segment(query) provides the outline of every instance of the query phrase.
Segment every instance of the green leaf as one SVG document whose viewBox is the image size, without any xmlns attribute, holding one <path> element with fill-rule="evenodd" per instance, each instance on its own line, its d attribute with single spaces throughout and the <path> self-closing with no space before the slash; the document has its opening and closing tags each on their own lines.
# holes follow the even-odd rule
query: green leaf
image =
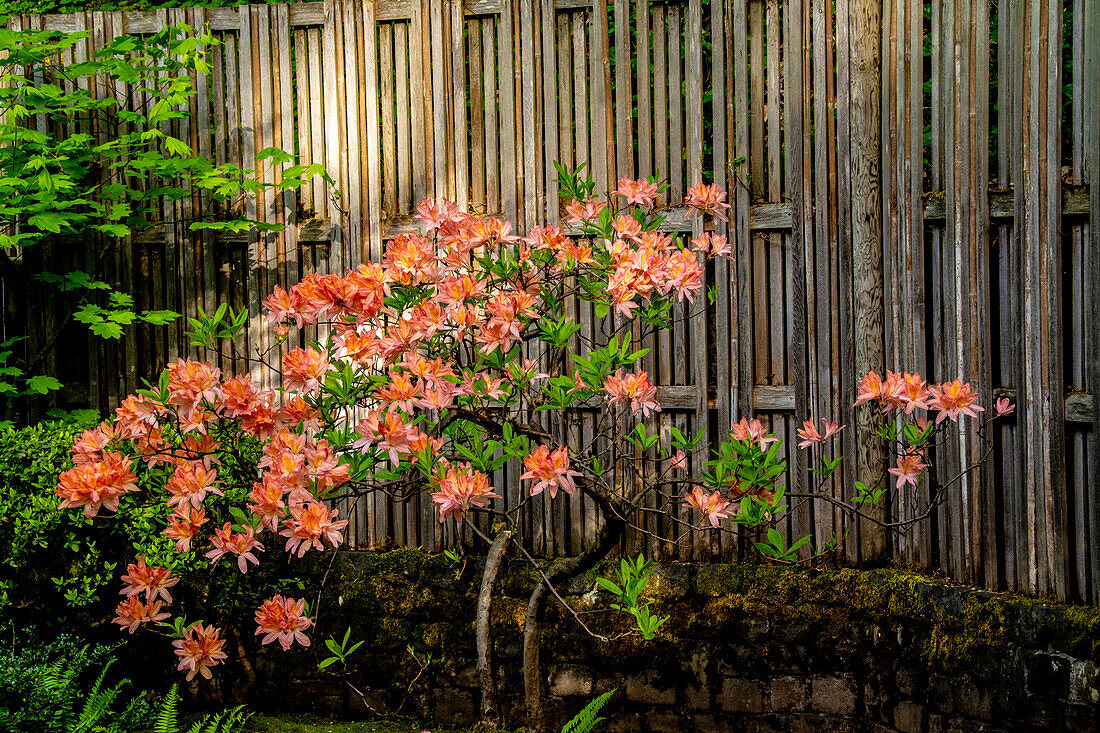
<svg viewBox="0 0 1100 733">
<path fill-rule="evenodd" d="M 178 313 L 170 310 L 159 310 L 157 311 L 144 311 L 141 316 L 142 320 L 153 325 L 167 325 L 182 315 Z"/>
<path fill-rule="evenodd" d="M 102 321 L 100 322 L 91 324 L 90 329 L 95 335 L 105 338 L 117 339 L 121 337 L 123 333 L 123 327 L 114 321 Z"/>
<path fill-rule="evenodd" d="M 69 218 L 56 213 L 48 212 L 45 212 L 29 217 L 28 222 L 33 226 L 46 231 L 57 234 L 61 232 L 62 227 L 68 226 L 69 222 Z"/>
<path fill-rule="evenodd" d="M 28 386 L 28 391 L 35 394 L 45 394 L 52 391 L 60 390 L 63 385 L 55 377 L 44 375 L 38 375 L 27 380 Z"/>
</svg>

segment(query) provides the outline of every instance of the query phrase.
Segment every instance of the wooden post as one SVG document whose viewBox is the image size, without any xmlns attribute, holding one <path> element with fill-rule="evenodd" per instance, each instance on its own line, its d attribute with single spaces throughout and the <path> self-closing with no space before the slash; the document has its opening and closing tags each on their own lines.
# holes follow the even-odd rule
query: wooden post
<svg viewBox="0 0 1100 733">
<path fill-rule="evenodd" d="M 851 137 L 850 160 L 853 327 L 855 379 L 873 369 L 882 375 L 884 368 L 884 289 L 880 171 L 881 111 L 881 0 L 850 0 L 848 13 L 850 60 L 849 108 Z M 861 409 L 856 411 L 856 478 L 869 486 L 880 484 L 885 478 L 884 456 L 873 433 L 876 417 L 872 410 Z M 885 532 L 869 520 L 860 523 L 860 555 L 863 562 L 880 561 L 886 549 Z"/>
</svg>

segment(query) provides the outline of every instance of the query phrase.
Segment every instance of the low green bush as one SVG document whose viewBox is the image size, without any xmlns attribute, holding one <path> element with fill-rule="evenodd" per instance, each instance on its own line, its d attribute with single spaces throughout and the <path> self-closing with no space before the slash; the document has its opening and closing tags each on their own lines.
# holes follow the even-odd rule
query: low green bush
<svg viewBox="0 0 1100 733">
<path fill-rule="evenodd" d="M 118 645 L 86 644 L 75 636 L 64 634 L 49 642 L 42 642 L 31 636 L 21 636 L 7 644 L 0 654 L 0 729 L 8 733 L 69 733 L 73 731 L 106 731 L 120 733 L 151 727 L 158 709 L 149 694 L 135 694 L 128 681 L 111 674 Z"/>
<path fill-rule="evenodd" d="M 32 628 L 45 639 L 67 631 L 93 638 L 130 638 L 111 624 L 127 564 L 143 554 L 152 564 L 172 556 L 182 581 L 173 591 L 172 614 L 186 613 L 200 607 L 204 612 L 234 619 L 239 628 L 252 630 L 254 612 L 261 600 L 277 593 L 299 592 L 303 585 L 289 569 L 293 559 L 263 565 L 242 576 L 235 568 L 216 573 L 202 554 L 208 547 L 198 545 L 183 557 L 175 554 L 172 540 L 164 536 L 163 503 L 167 494 L 152 481 L 140 492 L 122 497 L 127 507 L 108 521 L 90 521 L 82 512 L 61 510 L 55 491 L 60 473 L 72 467 L 70 452 L 74 440 L 95 423 L 74 420 L 46 422 L 20 429 L 0 428 L 0 625 L 21 630 Z M 210 496 L 206 510 L 216 526 L 231 519 L 227 500 Z M 255 463 L 256 455 L 236 456 L 220 455 L 223 471 L 249 471 L 240 461 Z"/>
<path fill-rule="evenodd" d="M 17 429 L 0 427 L 0 619 L 22 626 L 33 625 L 48 636 L 50 631 L 99 622 L 112 613 L 118 601 L 118 578 L 140 553 L 153 557 L 169 550 L 171 543 L 163 534 L 155 505 L 138 506 L 110 522 L 93 522 L 80 512 L 62 511 L 55 493 L 59 474 L 73 466 L 69 452 L 75 439 L 94 423 L 53 421 Z"/>
</svg>

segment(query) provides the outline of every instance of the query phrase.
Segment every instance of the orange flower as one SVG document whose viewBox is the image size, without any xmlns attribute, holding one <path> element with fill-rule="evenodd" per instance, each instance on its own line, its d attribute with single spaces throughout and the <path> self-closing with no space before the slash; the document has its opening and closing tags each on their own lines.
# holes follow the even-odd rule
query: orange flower
<svg viewBox="0 0 1100 733">
<path fill-rule="evenodd" d="M 725 236 L 716 235 L 710 232 L 704 232 L 699 237 L 691 239 L 691 247 L 692 249 L 705 255 L 710 254 L 714 256 L 720 256 L 728 259 L 732 259 L 731 252 L 731 248 Z"/>
<path fill-rule="evenodd" d="M 897 477 L 896 488 L 901 489 L 906 483 L 910 483 L 916 487 L 919 477 L 928 466 L 927 464 L 923 463 L 921 454 L 917 453 L 915 454 L 902 456 L 898 457 L 896 467 L 889 468 L 888 472 Z"/>
<path fill-rule="evenodd" d="M 164 532 L 165 536 L 175 541 L 176 551 L 180 553 L 189 551 L 191 542 L 200 526 L 206 523 L 205 511 L 201 508 L 193 509 L 189 503 L 177 505 L 175 511 L 169 516 L 167 526 Z"/>
<path fill-rule="evenodd" d="M 605 208 L 605 204 L 598 199 L 589 199 L 587 200 L 573 200 L 566 207 L 566 223 L 573 225 L 577 225 L 587 221 L 594 221 L 598 219 L 601 211 Z"/>
<path fill-rule="evenodd" d="M 486 475 L 471 468 L 467 463 L 459 467 L 448 467 L 438 482 L 439 490 L 432 494 L 432 500 L 438 507 L 440 522 L 444 522 L 449 514 L 455 514 L 457 519 L 461 522 L 464 514 L 471 506 L 483 508 L 489 505 L 491 499 L 501 497 L 494 493 Z"/>
<path fill-rule="evenodd" d="M 266 634 L 260 644 L 265 645 L 277 640 L 285 651 L 296 641 L 306 647 L 310 646 L 310 641 L 303 632 L 314 623 L 304 615 L 305 600 L 285 598 L 280 595 L 276 595 L 271 599 L 264 601 L 255 613 L 255 619 L 258 625 L 255 635 Z"/>
<path fill-rule="evenodd" d="M 329 362 L 326 354 L 311 348 L 294 348 L 283 357 L 284 385 L 288 391 L 299 391 L 314 392 L 319 389 L 325 374 L 334 368 Z"/>
<path fill-rule="evenodd" d="M 205 469 L 201 463 L 193 461 L 183 461 L 178 464 L 173 475 L 166 483 L 166 488 L 171 495 L 167 502 L 168 506 L 175 506 L 179 504 L 189 503 L 195 508 L 199 508 L 208 493 L 219 495 L 223 495 L 221 490 L 216 487 L 216 473 L 214 469 Z"/>
<path fill-rule="evenodd" d="M 931 396 L 930 408 L 939 412 L 936 419 L 937 424 L 948 418 L 957 422 L 960 415 L 968 415 L 976 418 L 979 411 L 984 411 L 984 407 L 975 404 L 981 395 L 973 392 L 969 383 L 963 383 L 960 379 L 956 379 L 951 382 L 943 383 L 929 389 Z"/>
<path fill-rule="evenodd" d="M 877 400 L 886 408 L 892 405 L 898 405 L 901 388 L 901 384 L 893 373 L 887 372 L 888 378 L 884 381 L 874 370 L 863 377 L 857 387 L 857 398 L 854 407 L 869 401 Z"/>
<path fill-rule="evenodd" d="M 130 460 L 115 452 L 106 452 L 100 462 L 80 465 L 60 474 L 58 487 L 55 492 L 62 500 L 59 508 L 64 509 L 82 507 L 86 516 L 90 518 L 95 517 L 101 507 L 113 511 L 118 511 L 119 497 L 126 492 L 137 491 L 136 477 L 131 470 Z"/>
<path fill-rule="evenodd" d="M 804 448 L 817 443 L 821 443 L 844 428 L 835 422 L 822 418 L 822 422 L 825 429 L 824 435 L 818 432 L 812 419 L 803 422 L 803 427 L 796 431 L 797 435 L 801 440 L 798 444 L 798 448 Z"/>
<path fill-rule="evenodd" d="M 191 681 L 197 673 L 208 679 L 212 678 L 211 668 L 221 663 L 227 656 L 223 650 L 225 642 L 220 636 L 219 630 L 213 626 L 205 626 L 200 622 L 196 622 L 183 631 L 182 637 L 174 641 L 175 653 L 180 659 L 177 669 L 181 671 L 187 670 L 186 680 Z"/>
<path fill-rule="evenodd" d="M 170 617 L 169 613 L 160 611 L 162 603 L 158 601 L 153 601 L 147 604 L 143 603 L 137 595 L 131 595 L 117 605 L 115 611 L 117 616 L 111 621 L 127 629 L 130 634 L 134 633 L 140 625 L 150 622 L 158 622 Z"/>
<path fill-rule="evenodd" d="M 283 500 L 285 490 L 276 477 L 269 473 L 264 475 L 262 481 L 254 484 L 249 496 L 251 503 L 248 507 L 252 513 L 260 518 L 261 527 L 268 527 L 273 531 L 277 531 L 280 518 L 286 505 Z"/>
<path fill-rule="evenodd" d="M 700 487 L 696 487 L 685 496 L 686 503 L 701 513 L 705 519 L 709 521 L 713 527 L 718 528 L 721 519 L 728 518 L 730 503 L 724 499 L 719 491 L 708 495 Z"/>
<path fill-rule="evenodd" d="M 279 535 L 289 538 L 286 543 L 286 550 L 300 557 L 312 547 L 319 550 L 324 550 L 322 540 L 326 540 L 335 548 L 343 542 L 343 536 L 340 531 L 348 524 L 346 520 L 334 521 L 339 510 L 332 510 L 316 501 L 309 501 L 290 508 L 290 518 L 283 521 L 285 528 Z"/>
<path fill-rule="evenodd" d="M 82 465 L 96 463 L 102 460 L 102 454 L 109 442 L 116 437 L 113 427 L 108 423 L 103 423 L 93 429 L 83 431 L 80 437 L 74 443 L 72 450 L 72 458 L 74 465 Z"/>
<path fill-rule="evenodd" d="M 253 550 L 264 551 L 263 545 L 256 540 L 254 527 L 248 526 L 244 527 L 242 532 L 234 534 L 230 523 L 226 522 L 221 529 L 216 529 L 211 541 L 215 548 L 208 551 L 205 555 L 214 564 L 226 554 L 236 555 L 238 567 L 241 573 L 246 573 L 248 569 L 248 563 L 259 564 L 258 558 L 253 554 Z"/>
<path fill-rule="evenodd" d="M 714 217 L 723 221 L 728 221 L 727 217 L 723 212 L 731 207 L 725 202 L 726 192 L 716 184 L 706 185 L 701 183 L 689 189 L 684 204 L 690 208 L 697 209 L 700 213 L 713 215 Z"/>
<path fill-rule="evenodd" d="M 731 436 L 733 440 L 757 444 L 761 450 L 766 450 L 769 443 L 777 442 L 779 439 L 773 435 L 769 435 L 767 430 L 759 419 L 751 419 L 741 418 L 738 423 L 731 426 Z"/>
<path fill-rule="evenodd" d="M 631 205 L 650 206 L 656 200 L 658 193 L 658 183 L 651 183 L 643 179 L 636 180 L 625 177 L 619 180 L 618 187 L 613 193 L 617 196 L 624 198 L 626 204 Z"/>
<path fill-rule="evenodd" d="M 219 399 L 221 370 L 208 363 L 179 359 L 175 363 L 168 365 L 168 404 L 178 408 L 181 419 L 190 421 L 195 410 L 204 403 L 215 404 Z"/>
<path fill-rule="evenodd" d="M 547 446 L 540 445 L 524 459 L 524 465 L 529 470 L 520 476 L 521 480 L 533 480 L 537 482 L 530 488 L 530 496 L 536 496 L 545 489 L 549 491 L 551 499 L 555 498 L 559 488 L 570 494 L 575 493 L 576 487 L 573 478 L 584 474 L 570 468 L 567 449 L 563 446 L 551 452 Z"/>
<path fill-rule="evenodd" d="M 161 566 L 148 566 L 144 557 L 140 556 L 135 564 L 128 564 L 126 573 L 121 578 L 128 586 L 119 592 L 128 597 L 144 592 L 146 602 L 151 602 L 156 600 L 158 596 L 162 597 L 167 604 L 172 603 L 172 599 L 167 589 L 179 583 L 179 578 L 172 577 L 169 569 Z"/>
<path fill-rule="evenodd" d="M 624 377 L 620 368 L 605 381 L 603 388 L 611 397 L 609 406 L 621 401 L 630 401 L 632 414 L 637 415 L 640 410 L 644 418 L 652 412 L 660 412 L 661 408 L 656 399 L 656 387 L 649 382 L 647 373 L 643 371 L 628 374 Z"/>
<path fill-rule="evenodd" d="M 407 374 L 390 371 L 388 384 L 378 387 L 374 395 L 377 400 L 390 406 L 398 408 L 406 412 L 412 412 L 420 394 L 420 387 L 411 380 Z"/>
</svg>

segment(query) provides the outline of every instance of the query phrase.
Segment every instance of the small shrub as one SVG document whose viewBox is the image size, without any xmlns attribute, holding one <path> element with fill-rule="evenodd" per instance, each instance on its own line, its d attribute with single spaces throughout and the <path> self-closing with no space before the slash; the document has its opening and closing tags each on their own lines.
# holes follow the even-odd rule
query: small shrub
<svg viewBox="0 0 1100 733">
<path fill-rule="evenodd" d="M 154 719 L 155 707 L 146 697 L 137 696 L 124 703 L 124 694 L 130 681 L 114 679 L 110 674 L 117 645 L 81 645 L 74 636 L 64 635 L 49 643 L 42 643 L 33 638 L 24 638 L 0 656 L 0 729 L 9 733 L 70 733 L 74 731 L 104 731 L 118 733 L 149 727 Z"/>
</svg>

